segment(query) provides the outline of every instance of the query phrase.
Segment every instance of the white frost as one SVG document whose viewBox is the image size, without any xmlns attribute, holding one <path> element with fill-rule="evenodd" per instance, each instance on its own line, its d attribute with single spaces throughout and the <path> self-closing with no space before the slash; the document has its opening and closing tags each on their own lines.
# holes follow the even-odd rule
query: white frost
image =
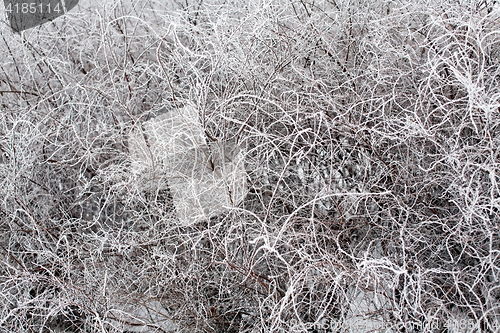
<svg viewBox="0 0 500 333">
<path fill-rule="evenodd" d="M 142 128 L 138 128 L 132 132 L 129 143 L 129 147 L 132 163 L 132 170 L 144 190 L 151 190 L 168 187 L 171 191 L 178 218 L 183 226 L 213 216 L 239 204 L 247 193 L 246 178 L 243 152 L 234 144 L 222 142 L 211 142 L 207 143 L 203 128 L 198 118 L 197 110 L 190 105 L 180 109 L 176 109 L 156 117 L 144 123 Z"/>
</svg>

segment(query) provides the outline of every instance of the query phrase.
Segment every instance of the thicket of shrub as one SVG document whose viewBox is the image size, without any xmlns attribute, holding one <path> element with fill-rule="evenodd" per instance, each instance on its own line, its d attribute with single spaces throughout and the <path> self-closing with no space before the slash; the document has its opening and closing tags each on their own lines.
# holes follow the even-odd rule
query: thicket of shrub
<svg viewBox="0 0 500 333">
<path fill-rule="evenodd" d="M 173 3 L 171 8 L 152 1 L 85 2 L 63 18 L 17 35 L 2 26 L 0 88 L 1 115 L 0 120 L 0 332 L 81 332 L 166 331 L 166 326 L 153 321 L 140 323 L 122 313 L 158 300 L 174 330 L 189 332 L 349 331 L 348 325 L 364 325 L 397 333 L 406 322 L 426 324 L 466 318 L 485 332 L 494 332 L 499 319 L 500 237 L 499 233 L 500 75 L 500 10 L 495 1 L 278 1 Z M 130 171 L 129 135 L 143 123 L 167 109 L 179 108 L 194 103 L 209 140 L 236 142 L 244 149 L 249 193 L 240 207 L 189 226 L 179 226 L 169 191 L 143 191 Z"/>
</svg>

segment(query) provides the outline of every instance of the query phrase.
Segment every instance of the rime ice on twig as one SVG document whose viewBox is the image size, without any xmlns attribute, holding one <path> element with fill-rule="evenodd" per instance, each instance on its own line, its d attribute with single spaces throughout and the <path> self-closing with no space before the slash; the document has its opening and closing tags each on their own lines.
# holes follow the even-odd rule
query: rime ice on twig
<svg viewBox="0 0 500 333">
<path fill-rule="evenodd" d="M 142 129 L 138 128 L 132 132 L 129 145 L 132 162 L 132 171 L 137 175 L 142 187 L 146 190 L 155 190 L 159 188 L 170 187 L 179 220 L 184 225 L 212 216 L 240 203 L 246 194 L 246 175 L 244 167 L 243 153 L 235 144 L 222 142 L 206 142 L 202 126 L 199 121 L 196 109 L 189 106 L 180 109 L 176 109 L 156 117 L 144 123 Z"/>
</svg>

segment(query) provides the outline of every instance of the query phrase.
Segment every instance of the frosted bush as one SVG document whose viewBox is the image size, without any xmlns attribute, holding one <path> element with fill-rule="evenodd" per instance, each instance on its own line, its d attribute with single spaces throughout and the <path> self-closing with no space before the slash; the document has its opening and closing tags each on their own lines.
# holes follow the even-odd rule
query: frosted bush
<svg viewBox="0 0 500 333">
<path fill-rule="evenodd" d="M 129 331 L 226 332 L 321 332 L 377 330 L 385 332 L 476 329 L 494 333 L 499 319 L 499 96 L 499 6 L 493 1 L 405 1 L 401 2 L 341 1 L 173 2 L 129 1 L 96 3 L 82 0 L 73 13 L 18 35 L 2 27 L 0 82 L 0 330 L 11 332 L 125 332 Z M 157 315 L 144 318 L 144 307 L 153 304 Z"/>
</svg>

